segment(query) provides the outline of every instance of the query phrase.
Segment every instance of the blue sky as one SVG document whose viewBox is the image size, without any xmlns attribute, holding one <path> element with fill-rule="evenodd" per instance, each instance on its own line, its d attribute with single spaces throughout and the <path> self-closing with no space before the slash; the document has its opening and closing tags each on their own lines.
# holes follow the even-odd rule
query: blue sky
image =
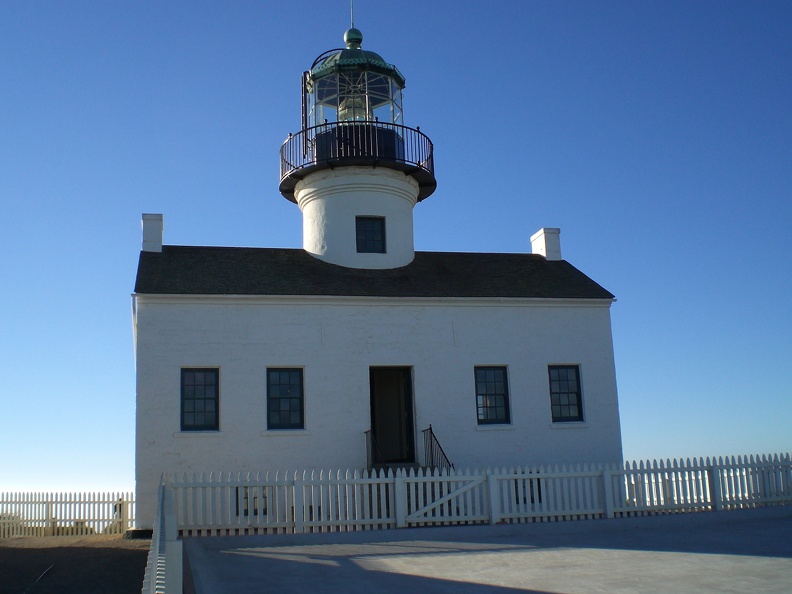
<svg viewBox="0 0 792 594">
<path fill-rule="evenodd" d="M 502 2 L 357 0 L 355 21 L 364 34 L 363 46 L 397 65 L 406 77 L 405 123 L 419 127 L 434 140 L 438 191 L 414 210 L 417 250 L 530 252 L 530 235 L 542 226 L 560 226 L 563 256 L 617 296 L 612 312 L 625 458 L 643 458 L 779 452 L 792 449 L 792 206 L 792 2 L 648 2 L 614 1 Z M 164 213 L 166 244 L 301 247 L 300 210 L 278 194 L 278 149 L 287 135 L 300 129 L 300 75 L 322 51 L 340 46 L 350 18 L 347 2 L 182 1 L 59 2 L 9 1 L 0 3 L 0 189 L 3 221 L 0 237 L 0 448 L 4 469 L 0 490 L 132 489 L 134 474 L 134 366 L 130 300 L 139 253 L 141 212 Z"/>
</svg>

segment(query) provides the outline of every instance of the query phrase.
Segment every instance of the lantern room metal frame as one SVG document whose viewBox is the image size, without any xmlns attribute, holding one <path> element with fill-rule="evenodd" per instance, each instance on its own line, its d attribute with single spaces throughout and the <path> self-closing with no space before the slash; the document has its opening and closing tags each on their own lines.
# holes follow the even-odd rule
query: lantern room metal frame
<svg viewBox="0 0 792 594">
<path fill-rule="evenodd" d="M 419 187 L 418 201 L 430 196 L 436 188 L 432 142 L 420 129 L 403 126 L 402 96 L 405 80 L 397 68 L 387 63 L 376 53 L 361 49 L 362 35 L 359 30 L 351 28 L 345 34 L 346 49 L 332 49 L 320 55 L 302 76 L 302 131 L 289 135 L 281 148 L 280 193 L 295 203 L 294 190 L 298 182 L 313 172 L 344 166 L 384 167 L 401 171 L 417 180 Z"/>
</svg>

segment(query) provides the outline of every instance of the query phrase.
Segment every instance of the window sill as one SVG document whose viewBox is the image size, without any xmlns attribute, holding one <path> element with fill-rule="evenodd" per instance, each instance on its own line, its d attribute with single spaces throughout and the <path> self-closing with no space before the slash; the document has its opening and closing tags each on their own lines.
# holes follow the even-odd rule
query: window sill
<svg viewBox="0 0 792 594">
<path fill-rule="evenodd" d="M 515 430 L 514 425 L 510 424 L 487 424 L 483 425 L 477 425 L 476 430 L 479 431 L 502 431 Z"/>
<path fill-rule="evenodd" d="M 311 431 L 304 429 L 268 429 L 260 432 L 260 435 L 264 437 L 273 437 L 296 436 L 311 435 Z"/>
<path fill-rule="evenodd" d="M 550 426 L 553 429 L 575 429 L 588 428 L 588 423 L 584 421 L 575 421 L 571 422 L 552 422 Z"/>
<path fill-rule="evenodd" d="M 173 433 L 173 437 L 180 438 L 198 437 L 215 436 L 222 436 L 223 432 L 219 430 L 198 430 L 194 431 L 177 431 Z"/>
</svg>

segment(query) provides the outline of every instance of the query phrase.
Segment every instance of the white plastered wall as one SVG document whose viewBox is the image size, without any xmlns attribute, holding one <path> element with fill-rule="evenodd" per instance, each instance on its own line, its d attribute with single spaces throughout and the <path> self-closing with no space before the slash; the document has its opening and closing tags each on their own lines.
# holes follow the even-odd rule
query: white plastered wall
<svg viewBox="0 0 792 594">
<path fill-rule="evenodd" d="M 151 527 L 157 487 L 162 472 L 248 471 L 308 468 L 363 468 L 366 462 L 364 433 L 370 426 L 369 367 L 374 366 L 407 366 L 412 368 L 416 447 L 420 450 L 420 431 L 430 424 L 456 467 L 573 462 L 619 462 L 622 452 L 608 301 L 463 300 L 200 297 L 196 298 L 142 296 L 136 298 L 137 416 L 136 478 L 138 526 Z M 216 432 L 180 432 L 180 368 L 203 366 L 220 368 L 220 430 Z M 290 366 L 304 367 L 305 431 L 266 431 L 266 368 Z M 475 365 L 506 365 L 508 370 L 512 422 L 505 426 L 477 426 L 474 380 Z M 547 366 L 553 364 L 580 364 L 585 421 L 581 423 L 553 424 L 550 415 Z"/>
<path fill-rule="evenodd" d="M 303 248 L 313 256 L 327 262 L 347 267 L 370 269 L 385 269 L 405 266 L 414 260 L 413 209 L 417 201 L 419 186 L 413 178 L 401 172 L 385 168 L 359 167 L 343 167 L 310 174 L 296 185 L 295 196 L 303 215 Z M 384 217 L 386 226 L 386 253 L 357 253 L 355 222 L 356 216 Z"/>
</svg>

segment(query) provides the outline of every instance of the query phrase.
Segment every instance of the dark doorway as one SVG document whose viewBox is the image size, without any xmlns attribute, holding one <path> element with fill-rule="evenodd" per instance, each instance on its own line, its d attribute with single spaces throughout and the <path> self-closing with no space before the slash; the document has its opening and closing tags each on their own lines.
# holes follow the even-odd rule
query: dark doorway
<svg viewBox="0 0 792 594">
<path fill-rule="evenodd" d="M 415 463 L 415 450 L 413 424 L 411 367 L 371 367 L 370 374 L 371 429 L 377 445 L 375 462 L 382 464 L 395 463 Z"/>
</svg>

